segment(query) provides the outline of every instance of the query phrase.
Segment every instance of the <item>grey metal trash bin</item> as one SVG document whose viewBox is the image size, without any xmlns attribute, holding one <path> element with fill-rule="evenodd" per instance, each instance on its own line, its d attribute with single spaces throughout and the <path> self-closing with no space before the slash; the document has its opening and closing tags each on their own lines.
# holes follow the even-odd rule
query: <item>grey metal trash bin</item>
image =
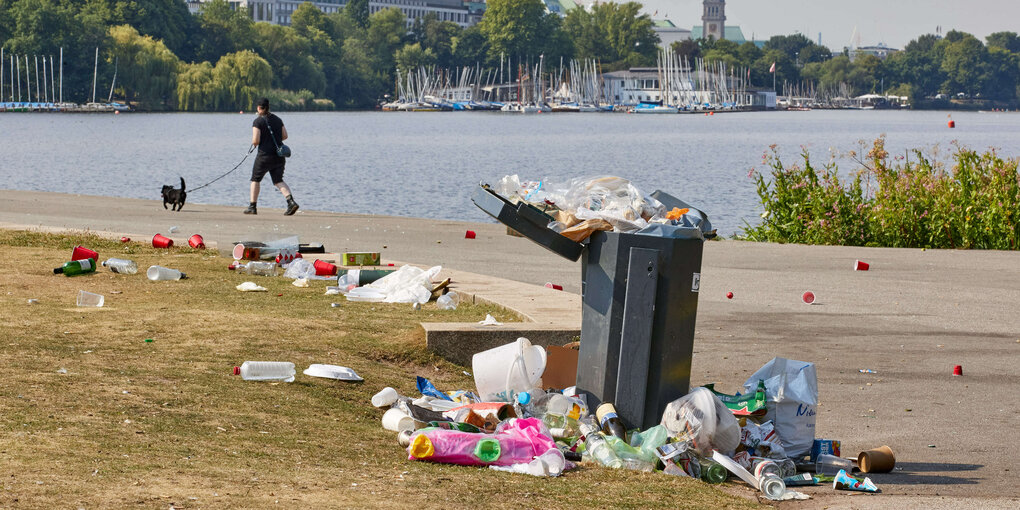
<svg viewBox="0 0 1020 510">
<path fill-rule="evenodd" d="M 582 325 L 577 377 L 577 388 L 588 396 L 589 406 L 593 409 L 601 402 L 612 402 L 627 426 L 645 429 L 658 424 L 666 404 L 688 392 L 704 238 L 715 234 L 705 214 L 691 208 L 701 219 L 700 224 L 681 227 L 658 227 L 644 233 L 595 232 L 584 244 L 574 242 L 547 228 L 552 218 L 527 203 L 513 204 L 483 184 L 471 199 L 477 206 L 498 220 L 539 244 L 570 260 L 582 259 Z M 668 207 L 690 208 L 687 204 L 658 190 L 651 195 Z"/>
</svg>

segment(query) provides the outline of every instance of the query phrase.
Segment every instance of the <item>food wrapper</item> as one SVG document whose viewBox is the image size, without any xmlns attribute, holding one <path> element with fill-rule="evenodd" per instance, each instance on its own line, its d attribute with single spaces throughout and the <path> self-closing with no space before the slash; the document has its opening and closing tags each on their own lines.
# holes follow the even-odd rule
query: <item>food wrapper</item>
<svg viewBox="0 0 1020 510">
<path fill-rule="evenodd" d="M 588 219 L 561 231 L 560 234 L 576 242 L 580 242 L 586 239 L 597 231 L 604 231 L 613 230 L 613 226 L 609 222 L 602 219 Z"/>
<path fill-rule="evenodd" d="M 751 417 L 758 418 L 763 417 L 767 414 L 766 399 L 766 389 L 764 385 L 764 381 L 759 381 L 756 391 L 752 393 L 731 395 L 718 392 L 714 388 L 714 384 L 707 384 L 703 386 L 713 392 L 736 417 Z"/>
<path fill-rule="evenodd" d="M 833 488 L 839 490 L 847 490 L 865 492 L 879 492 L 879 490 L 869 478 L 864 478 L 864 480 L 858 480 L 848 475 L 845 470 L 840 470 L 834 478 Z"/>
</svg>

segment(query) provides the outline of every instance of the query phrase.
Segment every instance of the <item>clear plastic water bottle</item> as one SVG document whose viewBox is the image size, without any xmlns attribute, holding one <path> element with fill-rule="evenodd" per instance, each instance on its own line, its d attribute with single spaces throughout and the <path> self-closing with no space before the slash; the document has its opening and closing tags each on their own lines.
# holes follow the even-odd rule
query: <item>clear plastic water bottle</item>
<svg viewBox="0 0 1020 510">
<path fill-rule="evenodd" d="M 102 266 L 107 267 L 112 272 L 120 274 L 136 274 L 138 270 L 137 264 L 133 261 L 126 259 L 110 258 L 102 263 Z"/>
<path fill-rule="evenodd" d="M 455 310 L 459 303 L 460 299 L 456 292 L 451 291 L 439 297 L 436 301 L 437 307 L 443 310 Z"/>
<path fill-rule="evenodd" d="M 761 477 L 758 479 L 759 485 L 759 489 L 765 497 L 771 500 L 780 500 L 786 491 L 786 486 L 784 481 L 778 477 L 770 474 Z"/>
<path fill-rule="evenodd" d="M 251 261 L 242 266 L 244 272 L 250 275 L 267 276 L 277 276 L 278 265 L 274 262 Z"/>
<path fill-rule="evenodd" d="M 234 367 L 234 375 L 240 375 L 244 380 L 265 381 L 274 381 L 293 382 L 295 378 L 295 365 L 290 362 L 254 361 L 246 361 L 239 367 Z"/>
<path fill-rule="evenodd" d="M 608 467 L 615 468 L 619 468 L 623 467 L 623 463 L 612 448 L 605 439 L 597 426 L 590 417 L 580 423 L 580 429 L 583 436 L 587 454 L 601 464 Z"/>
</svg>

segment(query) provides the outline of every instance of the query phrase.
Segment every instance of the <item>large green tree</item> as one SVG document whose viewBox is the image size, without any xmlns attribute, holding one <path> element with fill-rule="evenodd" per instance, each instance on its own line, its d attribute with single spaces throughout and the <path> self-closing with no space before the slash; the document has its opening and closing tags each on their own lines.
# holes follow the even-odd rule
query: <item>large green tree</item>
<svg viewBox="0 0 1020 510">
<path fill-rule="evenodd" d="M 197 16 L 202 35 L 196 49 L 196 60 L 216 61 L 222 56 L 230 53 L 253 48 L 255 39 L 254 23 L 248 14 L 246 7 L 234 9 L 226 0 L 212 0 L 203 4 Z"/>
<path fill-rule="evenodd" d="M 489 50 L 494 59 L 505 57 L 512 57 L 518 59 L 532 57 L 537 58 L 541 53 L 543 43 L 550 34 L 546 33 L 547 25 L 542 21 L 546 14 L 545 4 L 541 0 L 489 0 L 479 27 L 489 42 Z"/>
<path fill-rule="evenodd" d="M 264 23 L 257 23 L 255 27 L 256 43 L 260 55 L 267 60 L 273 70 L 273 87 L 290 90 L 309 90 L 314 94 L 321 95 L 327 86 L 323 67 L 311 53 L 311 42 L 292 28 Z"/>
<path fill-rule="evenodd" d="M 180 60 L 163 43 L 148 36 L 141 36 L 136 29 L 129 25 L 121 25 L 110 28 L 110 35 L 113 44 L 110 53 L 116 67 L 117 85 L 124 96 L 130 101 L 140 100 L 164 108 L 171 106 L 176 98 L 176 81 Z"/>
<path fill-rule="evenodd" d="M 609 2 L 595 4 L 588 10 L 578 8 L 571 10 L 563 20 L 563 29 L 568 35 L 574 47 L 575 56 L 582 58 L 593 58 L 607 63 L 612 67 L 622 67 L 628 65 L 653 65 L 658 50 L 659 38 L 655 33 L 649 15 L 640 13 L 641 5 L 635 2 L 619 3 Z"/>
<path fill-rule="evenodd" d="M 262 92 L 270 88 L 272 80 L 272 69 L 267 61 L 255 53 L 249 50 L 242 51 L 228 54 L 219 59 L 213 71 L 214 80 L 220 92 L 217 96 L 215 106 L 216 110 L 224 110 L 231 111 L 241 109 L 253 109 L 256 100 Z"/>
</svg>

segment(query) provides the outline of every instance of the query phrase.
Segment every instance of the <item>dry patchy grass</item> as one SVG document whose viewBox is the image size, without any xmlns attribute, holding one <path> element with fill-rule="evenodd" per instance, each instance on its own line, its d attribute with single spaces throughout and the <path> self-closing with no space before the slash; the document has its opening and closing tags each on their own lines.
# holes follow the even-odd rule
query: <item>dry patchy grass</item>
<svg viewBox="0 0 1020 510">
<path fill-rule="evenodd" d="M 369 405 L 370 396 L 386 385 L 413 395 L 415 375 L 427 376 L 444 389 L 473 387 L 463 368 L 427 353 L 419 321 L 476 321 L 489 312 L 500 320 L 515 319 L 509 312 L 492 306 L 463 305 L 455 311 L 439 311 L 433 303 L 416 312 L 410 306 L 346 302 L 323 294 L 326 281 L 305 289 L 293 287 L 288 279 L 253 277 L 225 270 L 229 260 L 190 249 L 156 250 L 137 243 L 122 244 L 85 233 L 59 234 L 0 230 L 0 362 L 7 372 L 0 393 L 0 507 L 37 508 L 262 508 L 266 507 L 393 508 L 458 508 L 482 504 L 534 508 L 718 508 L 750 506 L 746 502 L 698 482 L 659 475 L 585 468 L 551 480 L 470 468 L 407 461 L 393 434 L 379 427 L 380 412 Z M 302 376 L 291 384 L 251 383 L 230 375 L 232 367 L 246 360 L 292 360 L 300 371 L 312 362 L 350 366 L 367 380 L 354 384 Z M 132 257 L 142 270 L 138 275 L 116 275 L 102 269 L 95 274 L 70 278 L 52 274 L 76 244 L 88 245 L 105 257 Z M 143 272 L 152 263 L 182 269 L 191 278 L 175 282 L 149 282 Z M 106 295 L 105 307 L 83 310 L 74 305 L 79 288 Z M 249 278 L 270 289 L 264 293 L 240 293 L 233 288 Z"/>
</svg>

